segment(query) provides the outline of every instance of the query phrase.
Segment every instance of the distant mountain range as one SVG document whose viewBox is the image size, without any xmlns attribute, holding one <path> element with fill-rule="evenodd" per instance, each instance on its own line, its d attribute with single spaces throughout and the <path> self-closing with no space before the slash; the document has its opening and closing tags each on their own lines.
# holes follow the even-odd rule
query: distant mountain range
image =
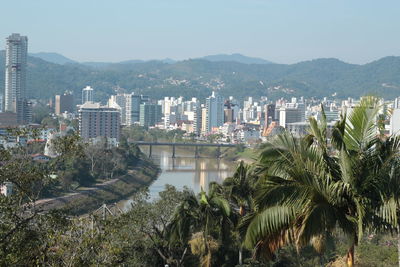
<svg viewBox="0 0 400 267">
<path fill-rule="evenodd" d="M 221 54 L 206 56 L 198 59 L 201 59 L 213 62 L 236 62 L 246 64 L 273 64 L 273 62 L 264 59 L 252 57 L 245 56 L 241 54 L 235 53 L 237 54 L 230 54 L 232 55 L 225 54 Z"/>
<path fill-rule="evenodd" d="M 141 94 L 145 94 L 157 99 L 167 96 L 199 97 L 203 101 L 214 89 L 226 97 L 231 95 L 241 100 L 248 96 L 258 97 L 266 96 L 271 99 L 296 96 L 314 97 L 335 96 L 340 99 L 370 94 L 382 96 L 388 99 L 400 96 L 400 57 L 391 56 L 363 65 L 349 64 L 333 58 L 319 59 L 292 64 L 252 64 L 229 61 L 211 61 L 203 59 L 193 59 L 176 62 L 148 61 L 144 62 L 132 61 L 127 61 L 120 63 L 106 63 L 102 66 L 91 66 L 87 63 L 55 64 L 33 56 L 28 56 L 28 87 L 31 98 L 46 99 L 70 89 L 79 97 L 82 89 L 87 85 L 94 87 L 96 99 L 105 102 L 109 95 L 119 92 L 133 92 Z M 0 50 L 0 74 L 4 73 L 5 59 L 5 52 Z M 0 75 L 0 91 L 4 91 L 4 75 Z"/>
<path fill-rule="evenodd" d="M 48 62 L 49 62 L 53 63 L 58 64 L 77 63 L 79 63 L 78 62 L 68 58 L 58 53 L 48 52 L 40 52 L 36 53 L 29 53 L 30 56 L 40 58 Z"/>
<path fill-rule="evenodd" d="M 146 60 L 131 60 L 123 61 L 115 63 L 107 62 L 81 62 L 75 61 L 57 53 L 40 52 L 38 53 L 30 53 L 30 56 L 36 57 L 52 63 L 64 65 L 63 64 L 79 63 L 90 66 L 103 68 L 108 66 L 112 64 L 131 64 L 144 63 L 150 61 L 157 61 L 165 63 L 170 64 L 176 63 L 178 61 L 168 58 L 164 59 Z M 259 58 L 249 57 L 237 53 L 232 55 L 224 54 L 211 55 L 203 57 L 197 59 L 207 60 L 213 62 L 236 62 L 246 64 L 273 64 L 270 61 Z"/>
</svg>

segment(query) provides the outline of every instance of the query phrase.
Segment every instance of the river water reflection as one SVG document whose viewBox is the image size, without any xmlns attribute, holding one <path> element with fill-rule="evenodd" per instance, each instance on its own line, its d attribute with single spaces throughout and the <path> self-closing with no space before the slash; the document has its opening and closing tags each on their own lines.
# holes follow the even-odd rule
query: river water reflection
<svg viewBox="0 0 400 267">
<path fill-rule="evenodd" d="M 152 198 L 157 197 L 160 191 L 164 190 L 166 184 L 174 185 L 177 189 L 181 189 L 185 186 L 191 189 L 196 193 L 200 192 L 202 187 L 207 192 L 209 183 L 214 181 L 220 183 L 222 183 L 225 178 L 231 175 L 234 168 L 234 164 L 225 162 L 214 158 L 207 158 L 203 157 L 199 158 L 194 158 L 194 152 L 187 150 L 176 150 L 176 158 L 172 158 L 172 149 L 167 147 L 153 147 L 152 154 L 152 158 L 155 163 L 159 165 L 161 169 L 161 173 L 157 180 L 149 187 L 150 194 Z M 148 153 L 147 149 L 145 146 L 141 151 Z"/>
<path fill-rule="evenodd" d="M 197 193 L 201 192 L 201 188 L 206 191 L 208 191 L 209 183 L 214 181 L 220 183 L 222 183 L 224 179 L 232 174 L 236 164 L 230 162 L 226 162 L 220 159 L 203 157 L 197 158 L 194 157 L 194 153 L 191 149 L 183 150 L 176 150 L 176 158 L 172 158 L 172 149 L 167 147 L 160 147 L 154 146 L 152 150 L 152 160 L 160 167 L 161 172 L 158 178 L 150 185 L 149 190 L 151 200 L 158 198 L 160 192 L 164 190 L 167 184 L 175 186 L 179 190 L 183 189 L 185 186 Z M 131 202 L 129 199 L 121 201 L 117 204 L 121 209 L 126 210 L 130 208 Z M 142 147 L 141 150 L 148 155 L 148 147 Z"/>
</svg>

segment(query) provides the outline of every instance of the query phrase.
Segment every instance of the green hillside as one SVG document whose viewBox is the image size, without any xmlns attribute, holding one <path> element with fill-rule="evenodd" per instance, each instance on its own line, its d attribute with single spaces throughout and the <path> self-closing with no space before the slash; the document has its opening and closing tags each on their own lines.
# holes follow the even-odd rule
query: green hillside
<svg viewBox="0 0 400 267">
<path fill-rule="evenodd" d="M 97 101 L 105 101 L 109 95 L 113 93 L 116 87 L 124 88 L 128 92 L 143 93 L 155 98 L 166 96 L 178 96 L 206 98 L 212 90 L 219 90 L 223 96 L 232 95 L 240 99 L 247 96 L 267 96 L 271 98 L 290 96 L 321 97 L 336 93 L 339 98 L 356 97 L 370 93 L 390 98 L 400 95 L 400 57 L 388 57 L 363 65 L 348 64 L 336 59 L 319 59 L 290 65 L 280 64 L 245 64 L 233 62 L 212 62 L 204 60 L 186 60 L 171 64 L 154 61 L 133 64 L 126 63 L 110 64 L 101 68 L 96 68 L 81 64 L 54 64 L 35 57 L 28 57 L 28 85 L 31 97 L 45 99 L 67 90 L 73 90 L 79 97 L 81 88 L 90 85 L 95 88 Z M 4 51 L 0 51 L 0 74 L 4 72 Z M 0 89 L 4 90 L 4 74 L 0 78 Z"/>
</svg>

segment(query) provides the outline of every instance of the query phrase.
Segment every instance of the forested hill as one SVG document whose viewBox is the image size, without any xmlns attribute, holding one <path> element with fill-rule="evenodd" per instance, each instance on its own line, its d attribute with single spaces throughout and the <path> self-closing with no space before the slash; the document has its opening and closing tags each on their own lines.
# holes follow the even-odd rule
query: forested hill
<svg viewBox="0 0 400 267">
<path fill-rule="evenodd" d="M 348 64 L 336 59 L 319 59 L 290 65 L 280 64 L 245 64 L 233 62 L 212 62 L 204 60 L 186 60 L 171 64 L 155 61 L 139 63 L 126 63 L 110 64 L 100 68 L 96 68 L 81 64 L 54 64 L 35 57 L 28 57 L 28 87 L 32 97 L 44 99 L 67 90 L 72 90 L 79 96 L 82 88 L 89 84 L 95 88 L 97 100 L 105 101 L 117 86 L 136 93 L 148 94 L 152 97 L 173 96 L 197 97 L 204 98 L 209 95 L 212 90 L 219 90 L 225 96 L 232 95 L 240 99 L 246 96 L 267 96 L 273 98 L 289 96 L 321 97 L 336 94 L 338 98 L 350 97 L 358 97 L 365 94 L 372 94 L 389 98 L 400 96 L 400 57 L 392 57 L 383 58 L 365 65 Z M 4 90 L 4 51 L 0 51 L 0 90 Z"/>
</svg>

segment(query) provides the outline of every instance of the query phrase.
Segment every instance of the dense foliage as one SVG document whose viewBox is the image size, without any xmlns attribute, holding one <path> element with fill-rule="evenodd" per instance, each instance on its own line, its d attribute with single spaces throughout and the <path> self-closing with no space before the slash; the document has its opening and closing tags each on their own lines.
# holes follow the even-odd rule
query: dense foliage
<svg viewBox="0 0 400 267">
<path fill-rule="evenodd" d="M 137 146 L 128 143 L 123 139 L 119 147 L 110 146 L 104 139 L 96 143 L 85 143 L 75 134 L 65 135 L 54 140 L 54 147 L 58 155 L 55 159 L 51 160 L 50 164 L 59 177 L 57 181 L 62 188 L 67 191 L 80 186 L 88 186 L 99 180 L 108 180 L 127 173 L 129 169 L 135 167 L 143 155 Z"/>
<path fill-rule="evenodd" d="M 157 128 L 146 129 L 145 127 L 134 125 L 136 126 L 127 127 L 123 128 L 123 132 L 122 135 L 127 139 L 138 141 L 150 141 L 155 142 L 159 141 L 163 141 L 184 142 L 184 137 L 185 131 L 178 129 L 167 131 Z"/>
</svg>

